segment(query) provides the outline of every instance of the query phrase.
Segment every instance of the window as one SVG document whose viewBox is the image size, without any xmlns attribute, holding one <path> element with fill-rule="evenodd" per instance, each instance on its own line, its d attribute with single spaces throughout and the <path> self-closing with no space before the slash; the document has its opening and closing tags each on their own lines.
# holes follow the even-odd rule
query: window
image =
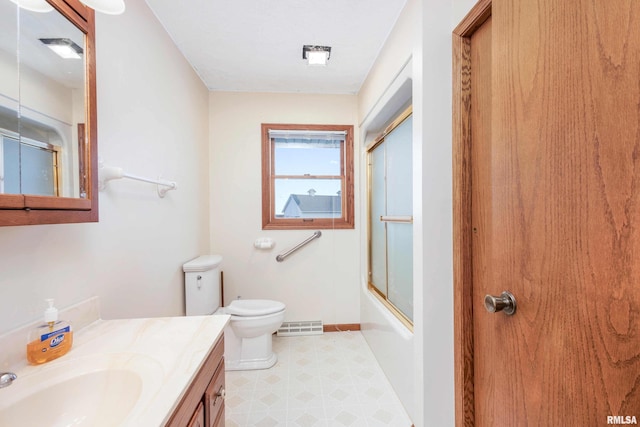
<svg viewBox="0 0 640 427">
<path fill-rule="evenodd" d="M 311 229 L 354 228 L 353 161 L 353 126 L 341 125 L 316 125 L 262 124 L 262 229 Z"/>
<path fill-rule="evenodd" d="M 59 196 L 58 170 L 57 168 L 60 148 L 50 144 L 26 138 L 5 130 L 0 130 L 0 194 L 29 194 L 47 196 Z"/>
<path fill-rule="evenodd" d="M 413 248 L 412 167 L 412 111 L 410 107 L 401 114 L 367 150 L 368 167 L 369 211 L 369 289 L 377 297 L 411 330 L 413 322 Z"/>
</svg>

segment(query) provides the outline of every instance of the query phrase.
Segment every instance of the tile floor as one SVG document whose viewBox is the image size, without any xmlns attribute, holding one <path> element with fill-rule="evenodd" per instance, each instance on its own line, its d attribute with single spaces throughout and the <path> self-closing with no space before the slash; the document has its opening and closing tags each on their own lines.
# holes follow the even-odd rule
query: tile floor
<svg viewBox="0 0 640 427">
<path fill-rule="evenodd" d="M 395 427 L 411 427 L 411 422 L 360 332 L 333 332 L 314 336 L 286 337 L 274 337 L 273 345 L 279 359 L 275 366 L 267 370 L 245 371 L 230 371 L 226 373 L 226 427 L 272 427 L 276 426 L 325 427 L 341 426 L 366 427 L 390 426 Z"/>
</svg>

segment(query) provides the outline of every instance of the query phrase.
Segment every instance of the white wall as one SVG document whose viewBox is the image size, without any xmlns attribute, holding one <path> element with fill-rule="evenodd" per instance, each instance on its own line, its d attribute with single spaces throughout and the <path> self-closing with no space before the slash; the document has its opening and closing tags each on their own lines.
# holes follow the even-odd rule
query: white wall
<svg viewBox="0 0 640 427">
<path fill-rule="evenodd" d="M 412 91 L 414 119 L 414 334 L 408 338 L 405 332 L 378 307 L 362 286 L 362 319 L 366 337 L 417 426 L 450 426 L 454 425 L 453 316 L 452 234 L 451 103 L 451 35 L 454 28 L 476 2 L 471 0 L 408 0 L 407 5 L 359 93 L 359 117 L 365 128 L 376 121 L 372 115 L 385 113 L 379 103 L 390 99 L 389 92 L 395 89 L 394 83 L 407 61 L 411 57 Z"/>
<path fill-rule="evenodd" d="M 73 121 L 73 90 L 68 88 L 45 75 L 27 66 L 20 66 L 20 101 L 21 105 L 35 111 L 52 117 L 64 123 L 71 124 Z"/>
<path fill-rule="evenodd" d="M 11 227 L 0 227 L 0 302 L 0 333 L 39 318 L 45 306 L 43 298 L 54 297 L 59 307 L 65 307 L 94 295 L 101 296 L 103 318 L 179 315 L 184 313 L 182 263 L 209 250 L 208 163 L 208 92 L 142 0 L 128 0 L 125 14 L 117 16 L 97 15 L 98 136 L 100 157 L 108 164 L 123 167 L 127 172 L 155 177 L 159 174 L 178 182 L 180 188 L 160 200 L 153 185 L 125 180 L 110 183 L 107 191 L 100 194 L 100 223 Z"/>
<path fill-rule="evenodd" d="M 420 243 L 419 229 L 421 218 L 419 214 L 420 195 L 418 181 L 421 175 L 421 168 L 415 168 L 415 147 L 421 140 L 418 130 L 421 122 L 419 118 L 420 110 L 416 108 L 417 85 L 420 77 L 415 70 L 417 65 L 414 56 L 419 55 L 420 43 L 420 1 L 409 0 L 387 40 L 358 95 L 362 154 L 360 174 L 362 180 L 366 179 L 364 146 L 392 121 L 407 102 L 414 98 L 414 145 L 414 245 Z M 360 274 L 361 304 L 361 320 L 364 335 L 412 420 L 419 426 L 421 401 L 420 394 L 422 387 L 416 356 L 416 335 L 422 332 L 421 324 L 416 321 L 413 333 L 391 315 L 387 309 L 371 295 L 367 288 L 367 238 L 364 232 L 361 241 L 361 270 Z M 421 304 L 414 301 L 414 315 L 418 320 L 421 315 Z M 414 269 L 419 269 L 419 251 L 414 249 Z M 414 283 L 421 283 L 421 276 L 414 271 Z M 367 205 L 365 192 L 361 192 L 362 207 Z M 360 221 L 367 222 L 367 215 L 363 208 Z"/>
<path fill-rule="evenodd" d="M 286 321 L 309 320 L 323 320 L 325 324 L 359 323 L 359 294 L 358 285 L 359 263 L 358 252 L 360 223 L 356 219 L 356 228 L 351 230 L 322 230 L 322 236 L 280 264 L 274 260 L 277 254 L 294 246 L 311 235 L 313 230 L 261 230 L 261 123 L 338 124 L 355 125 L 357 142 L 356 96 L 350 95 L 316 95 L 212 92 L 210 98 L 211 151 L 210 156 L 211 190 L 211 251 L 223 256 L 225 304 L 238 296 L 246 298 L 266 298 L 279 300 L 287 304 Z M 276 247 L 271 251 L 256 250 L 252 244 L 258 237 L 272 237 L 276 242 Z M 358 195 L 359 181 L 356 177 L 355 188 Z M 356 216 L 359 212 L 359 206 L 356 200 Z M 356 170 L 358 157 L 355 153 Z"/>
<path fill-rule="evenodd" d="M 453 12 L 452 29 L 456 27 L 460 22 L 467 14 L 479 0 L 453 0 Z"/>
</svg>

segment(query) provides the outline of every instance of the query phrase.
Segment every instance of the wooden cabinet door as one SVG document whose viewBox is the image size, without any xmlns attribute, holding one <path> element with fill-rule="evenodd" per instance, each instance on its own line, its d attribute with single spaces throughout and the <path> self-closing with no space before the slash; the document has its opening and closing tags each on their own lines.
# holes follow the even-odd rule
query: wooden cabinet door
<svg viewBox="0 0 640 427">
<path fill-rule="evenodd" d="M 221 362 L 212 380 L 206 390 L 204 398 L 206 409 L 207 426 L 212 427 L 220 425 L 224 426 L 225 412 L 225 368 L 224 361 Z"/>
<path fill-rule="evenodd" d="M 200 402 L 187 427 L 205 427 L 205 413 L 204 406 L 203 402 Z"/>
</svg>

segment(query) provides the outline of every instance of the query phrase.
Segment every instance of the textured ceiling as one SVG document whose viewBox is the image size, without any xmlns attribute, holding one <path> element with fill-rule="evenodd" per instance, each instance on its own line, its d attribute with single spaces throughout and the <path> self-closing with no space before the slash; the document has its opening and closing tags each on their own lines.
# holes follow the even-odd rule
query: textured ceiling
<svg viewBox="0 0 640 427">
<path fill-rule="evenodd" d="M 407 0 L 191 0 L 187 2 L 172 0 L 145 0 L 179 48 L 210 90 L 223 91 L 325 93 L 353 94 L 357 93 L 403 7 Z M 331 57 L 327 66 L 308 66 L 302 58 L 302 48 L 304 44 L 332 46 Z"/>
</svg>

